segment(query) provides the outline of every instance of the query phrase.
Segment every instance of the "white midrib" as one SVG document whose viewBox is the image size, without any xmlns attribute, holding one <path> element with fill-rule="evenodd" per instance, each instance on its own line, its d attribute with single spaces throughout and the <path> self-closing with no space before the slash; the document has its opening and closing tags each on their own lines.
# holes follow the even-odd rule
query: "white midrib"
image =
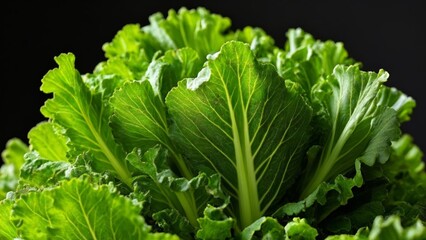
<svg viewBox="0 0 426 240">
<path fill-rule="evenodd" d="M 261 217 L 260 204 L 257 189 L 257 184 L 254 167 L 254 161 L 251 150 L 250 140 L 248 134 L 248 127 L 246 115 L 244 115 L 244 120 L 243 133 L 239 133 L 238 128 L 235 121 L 235 117 L 232 117 L 233 127 L 234 143 L 238 181 L 238 190 L 240 218 L 241 224 L 243 228 L 249 225 L 260 217 Z"/>
<path fill-rule="evenodd" d="M 225 84 L 225 88 L 230 115 L 232 124 L 233 140 L 235 154 L 237 178 L 238 180 L 238 196 L 239 206 L 240 226 L 244 228 L 249 225 L 260 217 L 261 217 L 260 204 L 258 196 L 257 186 L 254 165 L 254 161 L 251 149 L 250 139 L 248 135 L 249 131 L 247 115 L 242 105 L 239 113 L 235 113 L 229 93 Z M 240 113 L 243 118 L 243 122 L 238 122 L 235 115 Z M 242 132 L 239 131 L 238 124 L 243 124 Z M 243 102 L 241 98 L 241 105 Z"/>
</svg>

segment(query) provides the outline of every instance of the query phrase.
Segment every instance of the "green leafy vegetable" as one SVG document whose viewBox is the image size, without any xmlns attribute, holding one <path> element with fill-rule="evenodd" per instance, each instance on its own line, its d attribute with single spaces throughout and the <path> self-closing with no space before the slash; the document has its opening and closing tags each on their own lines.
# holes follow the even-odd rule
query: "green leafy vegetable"
<svg viewBox="0 0 426 240">
<path fill-rule="evenodd" d="M 363 69 L 360 61 L 351 58 L 341 42 L 318 40 L 300 28 L 288 29 L 286 42 L 280 46 L 260 28 L 231 29 L 230 19 L 201 8 L 170 10 L 166 17 L 159 13 L 151 14 L 149 25 L 128 24 L 121 29 L 111 41 L 102 46 L 106 60 L 97 64 L 93 72 L 81 74 L 75 67 L 76 56 L 72 53 L 63 53 L 53 58 L 59 66 L 49 71 L 41 81 L 41 90 L 51 96 L 40 109 L 46 120 L 39 123 L 28 132 L 28 142 L 15 138 L 10 140 L 1 155 L 5 163 L 0 171 L 0 239 L 290 239 L 369 239 L 426 239 L 426 176 L 423 153 L 400 127 L 409 120 L 416 105 L 414 99 L 387 84 L 390 74 L 383 69 L 376 72 Z"/>
<path fill-rule="evenodd" d="M 18 219 L 22 221 L 22 225 L 18 226 L 18 231 L 22 237 L 28 239 L 33 238 L 40 239 L 53 237 L 59 239 L 77 239 L 82 238 L 101 239 L 110 238 L 114 239 L 121 238 L 144 239 L 148 237 L 149 228 L 144 222 L 143 218 L 139 214 L 139 207 L 130 200 L 113 192 L 114 190 L 105 185 L 95 188 L 86 181 L 77 179 L 63 182 L 59 187 L 41 192 L 29 193 L 17 201 L 12 214 L 12 219 Z"/>
</svg>

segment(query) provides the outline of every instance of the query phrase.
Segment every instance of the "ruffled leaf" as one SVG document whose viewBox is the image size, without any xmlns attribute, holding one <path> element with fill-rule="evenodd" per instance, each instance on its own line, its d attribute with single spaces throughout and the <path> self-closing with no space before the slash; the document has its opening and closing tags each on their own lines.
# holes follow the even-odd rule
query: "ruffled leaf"
<svg viewBox="0 0 426 240">
<path fill-rule="evenodd" d="M 139 213 L 141 209 L 135 205 L 128 199 L 113 192 L 106 185 L 96 186 L 91 185 L 88 181 L 75 178 L 69 181 L 61 182 L 60 186 L 42 191 L 29 193 L 21 196 L 14 206 L 12 216 L 14 222 L 18 223 L 17 228 L 19 234 L 26 239 L 114 239 L 118 238 L 127 239 L 146 239 L 151 228 L 144 221 Z"/>
<path fill-rule="evenodd" d="M 46 93 L 53 93 L 53 98 L 47 100 L 41 110 L 44 116 L 50 119 L 64 128 L 67 136 L 70 140 L 70 147 L 77 155 L 90 150 L 96 160 L 92 162 L 94 171 L 109 171 L 115 173 L 119 179 L 129 186 L 131 186 L 131 175 L 126 162 L 124 161 L 125 153 L 115 141 L 109 126 L 109 110 L 104 104 L 100 95 L 92 93 L 83 81 L 81 76 L 74 66 L 75 57 L 71 53 L 58 55 L 54 60 L 58 63 L 59 67 L 49 71 L 44 77 L 41 89 Z"/>
</svg>

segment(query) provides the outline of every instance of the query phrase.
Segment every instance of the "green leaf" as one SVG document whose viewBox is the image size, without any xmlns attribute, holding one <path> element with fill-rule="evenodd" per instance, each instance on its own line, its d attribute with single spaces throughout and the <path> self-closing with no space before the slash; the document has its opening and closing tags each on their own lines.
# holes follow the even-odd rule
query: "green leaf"
<svg viewBox="0 0 426 240">
<path fill-rule="evenodd" d="M 67 155 L 68 149 L 67 145 L 67 140 L 63 134 L 63 129 L 51 122 L 44 121 L 38 124 L 30 130 L 28 134 L 29 142 L 31 146 L 32 150 L 36 151 L 44 158 L 53 161 L 68 161 Z"/>
<path fill-rule="evenodd" d="M 354 197 L 353 188 L 357 187 L 361 187 L 364 181 L 361 171 L 361 163 L 358 161 L 355 162 L 355 174 L 352 178 L 339 175 L 335 178 L 333 182 L 324 182 L 312 193 L 301 201 L 286 203 L 271 215 L 280 219 L 289 216 L 297 216 L 306 212 L 308 216 L 309 220 L 317 224 L 328 217 L 335 210 L 342 205 L 346 205 L 349 199 Z"/>
<path fill-rule="evenodd" d="M 111 99 L 111 104 L 114 109 L 114 113 L 111 118 L 111 123 L 110 125 L 117 140 L 122 143 L 127 151 L 131 150 L 136 147 L 141 148 L 143 152 L 159 143 L 165 146 L 170 146 L 168 134 L 168 128 L 165 107 L 160 97 L 155 94 L 151 84 L 147 81 L 141 82 L 130 82 L 126 84 L 115 93 Z"/>
<path fill-rule="evenodd" d="M 154 53 L 159 50 L 159 46 L 155 45 L 155 40 L 149 35 L 143 32 L 141 26 L 138 24 L 126 24 L 123 28 L 118 31 L 111 42 L 106 43 L 101 47 L 105 52 L 105 56 L 110 59 L 116 57 L 123 58 L 135 53 L 139 53 L 141 50 L 145 52 L 149 58 L 149 59 L 153 57 Z"/>
<path fill-rule="evenodd" d="M 382 105 L 378 105 L 376 97 L 382 85 L 388 79 L 388 73 L 382 70 L 378 73 L 361 71 L 356 65 L 348 66 L 338 65 L 331 76 L 324 81 L 320 81 L 315 96 L 321 107 L 318 111 L 320 115 L 321 135 L 324 142 L 322 152 L 318 159 L 308 162 L 307 170 L 302 189 L 301 200 L 309 195 L 323 182 L 332 179 L 339 174 L 344 174 L 353 169 L 354 161 L 358 159 L 367 165 L 371 166 L 376 162 L 384 163 L 389 159 L 391 141 L 396 140 L 400 135 L 399 122 L 393 109 Z"/>
<path fill-rule="evenodd" d="M 70 139 L 70 147 L 77 155 L 83 152 L 90 151 L 94 156 L 93 168 L 97 171 L 110 171 L 116 174 L 119 179 L 129 186 L 131 186 L 131 175 L 124 159 L 125 155 L 123 150 L 115 141 L 108 123 L 109 113 L 108 109 L 104 104 L 101 96 L 92 94 L 88 88 L 84 83 L 79 73 L 74 67 L 75 58 L 73 54 L 62 54 L 54 58 L 60 67 L 49 71 L 42 80 L 41 90 L 46 93 L 53 93 L 53 98 L 47 100 L 41 110 L 44 116 L 50 119 L 54 122 L 65 128 L 67 137 Z"/>
<path fill-rule="evenodd" d="M 167 152 L 157 146 L 149 150 L 141 155 L 141 151 L 133 151 L 127 158 L 140 172 L 139 176 L 135 178 L 135 183 L 141 191 L 147 192 L 149 204 L 143 209 L 148 215 L 152 215 L 157 221 L 161 221 L 161 226 L 166 229 L 181 236 L 185 236 L 189 227 L 192 231 L 198 227 L 197 218 L 202 215 L 203 211 L 208 204 L 222 204 L 227 200 L 220 188 L 220 180 L 217 174 L 209 177 L 204 173 L 201 173 L 197 176 L 189 180 L 182 178 L 176 177 L 167 165 Z M 175 219 L 181 219 L 180 228 L 176 229 Z M 186 231 L 182 231 L 181 226 L 185 226 Z"/>
<path fill-rule="evenodd" d="M 152 217 L 155 221 L 156 225 L 160 228 L 159 232 L 175 233 L 182 239 L 188 239 L 186 240 L 194 239 L 194 227 L 189 223 L 187 218 L 186 218 L 175 209 L 168 208 L 154 213 Z"/>
<path fill-rule="evenodd" d="M 326 237 L 325 240 L 370 240 L 369 236 L 368 238 L 369 230 L 368 228 L 362 228 L 358 230 L 358 231 L 355 235 L 345 234 L 335 235 L 331 235 Z"/>
<path fill-rule="evenodd" d="M 176 49 L 186 47 L 190 47 L 197 51 L 200 56 L 204 57 L 218 50 L 232 35 L 226 36 L 225 31 L 229 29 L 231 22 L 229 18 L 221 16 L 217 14 L 210 13 L 207 9 L 200 7 L 196 9 L 188 9 L 182 6 L 177 13 L 174 9 L 169 10 L 166 18 L 160 13 L 152 14 L 149 19 L 150 25 L 142 27 L 142 30 L 152 36 L 159 44 L 162 50 Z"/>
<path fill-rule="evenodd" d="M 403 225 L 411 225 L 419 218 L 426 221 L 426 180 L 425 163 L 423 159 L 423 153 L 418 146 L 414 144 L 413 139 L 410 135 L 405 134 L 397 141 L 393 142 L 392 147 L 393 151 L 390 159 L 383 167 L 383 177 L 387 180 L 386 185 L 387 194 L 382 200 L 388 215 L 393 214 L 399 215 Z"/>
<path fill-rule="evenodd" d="M 383 166 L 386 177 L 393 180 L 397 180 L 403 172 L 407 177 L 413 178 L 417 178 L 421 179 L 425 177 L 426 173 L 424 171 L 425 167 L 425 163 L 423 160 L 424 154 L 420 148 L 414 143 L 414 138 L 410 135 L 405 133 L 396 141 L 392 142 L 392 154 L 389 163 Z"/>
<path fill-rule="evenodd" d="M 226 205 L 219 207 L 215 207 L 211 205 L 207 205 L 206 209 L 204 211 L 204 216 L 196 221 L 198 221 L 200 225 L 200 229 L 197 232 L 196 237 L 200 239 L 221 240 L 228 239 L 232 237 L 232 230 L 234 226 L 234 219 L 226 216 L 223 211 Z"/>
<path fill-rule="evenodd" d="M 333 72 L 334 67 L 340 64 L 349 65 L 354 63 L 353 59 L 348 58 L 348 54 L 341 42 L 334 42 L 330 40 L 322 41 L 314 39 L 312 35 L 304 31 L 300 28 L 291 28 L 286 33 L 287 39 L 284 51 L 277 51 L 276 62 L 278 73 L 284 78 L 299 83 L 305 92 L 307 97 L 311 100 L 315 84 L 324 79 Z"/>
<path fill-rule="evenodd" d="M 371 228 L 363 228 L 358 231 L 355 235 L 344 234 L 340 235 L 331 235 L 324 239 L 329 240 L 384 240 L 382 239 L 391 240 L 422 240 L 426 238 L 426 228 L 424 224 L 419 220 L 413 224 L 409 226 L 402 226 L 398 215 L 392 215 L 386 218 L 380 215 L 374 219 L 374 222 Z"/>
<path fill-rule="evenodd" d="M 271 36 L 267 35 L 263 29 L 259 28 L 254 28 L 249 26 L 245 26 L 242 30 L 237 30 L 235 33 L 235 40 L 245 42 L 250 44 L 250 48 L 256 56 L 259 61 L 268 62 L 272 62 L 274 58 L 274 52 L 279 48 L 275 46 L 275 40 Z"/>
<path fill-rule="evenodd" d="M 363 173 L 365 182 L 360 190 L 354 192 L 354 198 L 349 200 L 348 204 L 339 208 L 331 215 L 325 219 L 323 227 L 327 230 L 333 233 L 353 233 L 362 227 L 371 227 L 372 223 L 376 216 L 381 215 L 385 216 L 394 215 L 398 215 L 403 226 L 413 225 L 419 219 L 426 219 L 426 214 L 424 206 L 426 206 L 426 175 L 421 151 L 414 145 L 410 136 L 405 134 L 399 140 L 392 142 L 392 153 L 389 161 L 382 165 L 376 165 L 372 167 L 363 167 Z"/>
<path fill-rule="evenodd" d="M 306 220 L 307 219 L 293 218 L 292 221 L 287 223 L 284 228 L 285 228 L 286 239 L 299 240 L 297 239 L 304 240 L 315 240 L 318 235 L 318 231 L 314 228 L 310 226 Z"/>
<path fill-rule="evenodd" d="M 146 71 L 150 62 L 154 57 L 160 47 L 154 38 L 150 35 L 143 32 L 139 24 L 128 24 L 118 31 L 111 42 L 108 42 L 103 45 L 103 49 L 108 60 L 99 63 L 95 68 L 94 74 L 98 75 L 118 77 L 121 81 L 137 80 L 142 78 Z"/>
<path fill-rule="evenodd" d="M 371 230 L 369 235 L 369 239 L 374 240 L 388 239 L 391 240 L 420 240 L 426 238 L 426 227 L 422 224 L 420 220 L 411 226 L 404 228 L 401 226 L 400 217 L 394 215 L 387 218 L 383 218 L 382 216 L 377 216 L 374 222 Z"/>
<path fill-rule="evenodd" d="M 413 98 L 406 95 L 401 91 L 393 87 L 385 87 L 380 90 L 378 98 L 379 98 L 379 104 L 382 104 L 386 106 L 392 107 L 397 113 L 398 118 L 400 122 L 405 122 L 410 120 L 412 112 L 416 105 L 416 103 Z"/>
<path fill-rule="evenodd" d="M 136 147 L 140 148 L 144 151 L 159 143 L 169 148 L 173 148 L 168 136 L 168 125 L 166 117 L 166 111 L 161 95 L 165 96 L 171 88 L 177 85 L 177 82 L 186 77 L 194 77 L 201 67 L 201 63 L 196 52 L 187 48 L 174 51 L 168 51 L 164 56 L 157 60 L 151 61 L 150 67 L 145 77 L 146 80 L 141 82 L 133 82 L 126 84 L 116 92 L 111 100 L 111 104 L 114 109 L 114 114 L 111 120 L 111 125 L 118 140 L 123 143 L 126 148 L 130 150 Z"/>
<path fill-rule="evenodd" d="M 292 183 L 301 163 L 308 134 L 311 111 L 297 91 L 297 86 L 290 84 L 286 87 L 284 80 L 279 77 L 272 65 L 258 63 L 248 45 L 240 42 L 232 41 L 223 45 L 220 52 L 211 57 L 207 65 L 196 78 L 183 81 L 167 95 L 166 102 L 175 125 L 173 134 L 174 140 L 193 167 L 208 174 L 219 173 L 224 181 L 226 192 L 231 196 L 234 207 L 238 212 L 238 224 L 243 227 L 248 225 L 263 215 L 273 203 L 283 196 L 288 186 Z"/>
<path fill-rule="evenodd" d="M 5 148 L 2 153 L 2 158 L 4 163 L 1 165 L 0 172 L 0 201 L 5 198 L 6 198 L 6 194 L 10 191 L 14 191 L 17 187 L 20 173 L 20 169 L 25 160 L 24 155 L 29 151 L 29 147 L 21 140 L 18 138 L 11 138 L 7 143 Z"/>
<path fill-rule="evenodd" d="M 199 57 L 198 53 L 190 48 L 186 47 L 180 49 L 167 51 L 163 56 L 151 62 L 147 71 L 144 77 L 150 82 L 154 90 L 157 95 L 161 95 L 162 99 L 166 98 L 165 97 L 172 88 L 176 86 L 179 81 L 186 78 L 196 77 L 198 72 L 200 71 L 204 62 L 204 59 Z"/>
<path fill-rule="evenodd" d="M 146 225 L 143 218 L 140 215 L 140 208 L 132 203 L 131 200 L 111 191 L 107 185 L 95 186 L 91 185 L 87 180 L 81 180 L 75 178 L 69 181 L 62 182 L 60 186 L 40 192 L 33 192 L 21 196 L 14 206 L 12 216 L 14 222 L 19 222 L 18 231 L 24 239 L 146 239 L 147 235 L 150 230 L 150 226 Z"/>
<path fill-rule="evenodd" d="M 19 183 L 21 185 L 37 187 L 50 186 L 54 186 L 60 181 L 70 177 L 70 171 L 72 170 L 72 166 L 69 162 L 47 160 L 43 158 L 36 152 L 29 152 L 26 156 L 26 161 L 21 169 L 20 179 Z"/>
<path fill-rule="evenodd" d="M 8 141 L 7 141 L 5 149 L 2 151 L 2 155 L 1 156 L 5 165 L 10 164 L 15 166 L 15 173 L 19 173 L 20 168 L 24 162 L 24 157 L 25 153 L 29 151 L 28 147 L 21 139 L 17 138 L 13 138 Z"/>
<path fill-rule="evenodd" d="M 0 239 L 13 239 L 18 238 L 18 234 L 15 226 L 11 220 L 11 214 L 13 203 L 13 201 L 9 199 L 5 199 L 0 201 L 0 223 L 1 221 L 0 228 Z"/>
<path fill-rule="evenodd" d="M 14 165 L 10 164 L 5 164 L 1 166 L 0 171 L 0 200 L 5 199 L 7 194 L 9 191 L 13 191 L 17 188 L 19 180 L 19 175 L 15 175 L 15 169 Z"/>
<path fill-rule="evenodd" d="M 271 217 L 261 217 L 250 225 L 245 228 L 242 232 L 238 234 L 237 239 L 243 240 L 247 240 L 256 239 L 258 235 L 262 236 L 262 239 L 271 239 L 282 240 L 286 239 L 285 236 L 285 230 L 283 226 L 275 219 Z"/>
<path fill-rule="evenodd" d="M 111 119 L 111 126 L 115 136 L 119 142 L 121 142 L 126 150 L 130 151 L 134 148 L 139 148 L 144 152 L 155 145 L 160 144 L 167 148 L 173 156 L 175 164 L 179 170 L 181 175 L 189 179 L 193 177 L 193 175 L 182 159 L 182 156 L 177 152 L 176 148 L 169 138 L 169 124 L 167 118 L 167 111 L 163 100 L 165 96 L 171 88 L 176 86 L 177 82 L 184 78 L 195 76 L 201 67 L 202 63 L 194 50 L 187 48 L 167 51 L 165 55 L 157 60 L 152 61 L 148 70 L 142 82 L 131 82 L 124 85 L 121 89 L 117 90 L 111 100 L 111 105 L 114 109 L 114 113 Z"/>
<path fill-rule="evenodd" d="M 312 46 L 315 42 L 315 40 L 312 35 L 306 32 L 301 28 L 292 28 L 288 30 L 287 30 L 286 34 L 287 40 L 284 48 L 286 52 L 290 55 L 294 54 L 298 49 L 303 48 L 308 46 Z"/>
<path fill-rule="evenodd" d="M 163 233 L 159 232 L 161 233 L 149 233 L 147 239 L 154 240 L 180 240 L 180 238 L 176 235 L 171 234 L 167 233 Z"/>
</svg>

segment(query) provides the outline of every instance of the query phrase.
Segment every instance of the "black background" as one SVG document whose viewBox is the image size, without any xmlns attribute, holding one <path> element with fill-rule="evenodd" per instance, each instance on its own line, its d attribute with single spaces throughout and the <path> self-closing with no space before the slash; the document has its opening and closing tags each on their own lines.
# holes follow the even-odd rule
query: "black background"
<svg viewBox="0 0 426 240">
<path fill-rule="evenodd" d="M 426 100 L 426 93 L 423 87 L 426 77 L 426 8 L 421 0 L 415 1 L 299 1 L 274 1 L 270 0 L 248 1 L 197 0 L 193 1 L 165 0 L 148 1 L 87 1 L 83 4 L 72 1 L 58 1 L 50 3 L 39 1 L 4 1 L 0 4 L 1 18 L 1 69 L 0 149 L 4 148 L 7 140 L 15 136 L 27 142 L 27 132 L 36 124 L 44 119 L 39 110 L 48 96 L 40 92 L 41 80 L 45 73 L 56 66 L 53 57 L 64 52 L 73 52 L 76 56 L 76 67 L 82 73 L 91 72 L 97 63 L 104 60 L 102 44 L 111 41 L 118 30 L 128 23 L 148 24 L 148 16 L 156 12 L 161 12 L 166 15 L 168 10 L 172 8 L 204 6 L 211 11 L 230 18 L 232 22 L 232 29 L 238 29 L 248 25 L 262 28 L 275 39 L 278 46 L 283 46 L 286 32 L 288 28 L 300 27 L 322 41 L 329 39 L 343 42 L 351 57 L 364 63 L 364 70 L 378 71 L 381 67 L 391 73 L 387 85 L 396 87 L 415 99 L 417 104 L 410 121 L 402 125 L 403 131 L 411 134 L 419 146 L 426 152 L 425 120 Z"/>
</svg>

